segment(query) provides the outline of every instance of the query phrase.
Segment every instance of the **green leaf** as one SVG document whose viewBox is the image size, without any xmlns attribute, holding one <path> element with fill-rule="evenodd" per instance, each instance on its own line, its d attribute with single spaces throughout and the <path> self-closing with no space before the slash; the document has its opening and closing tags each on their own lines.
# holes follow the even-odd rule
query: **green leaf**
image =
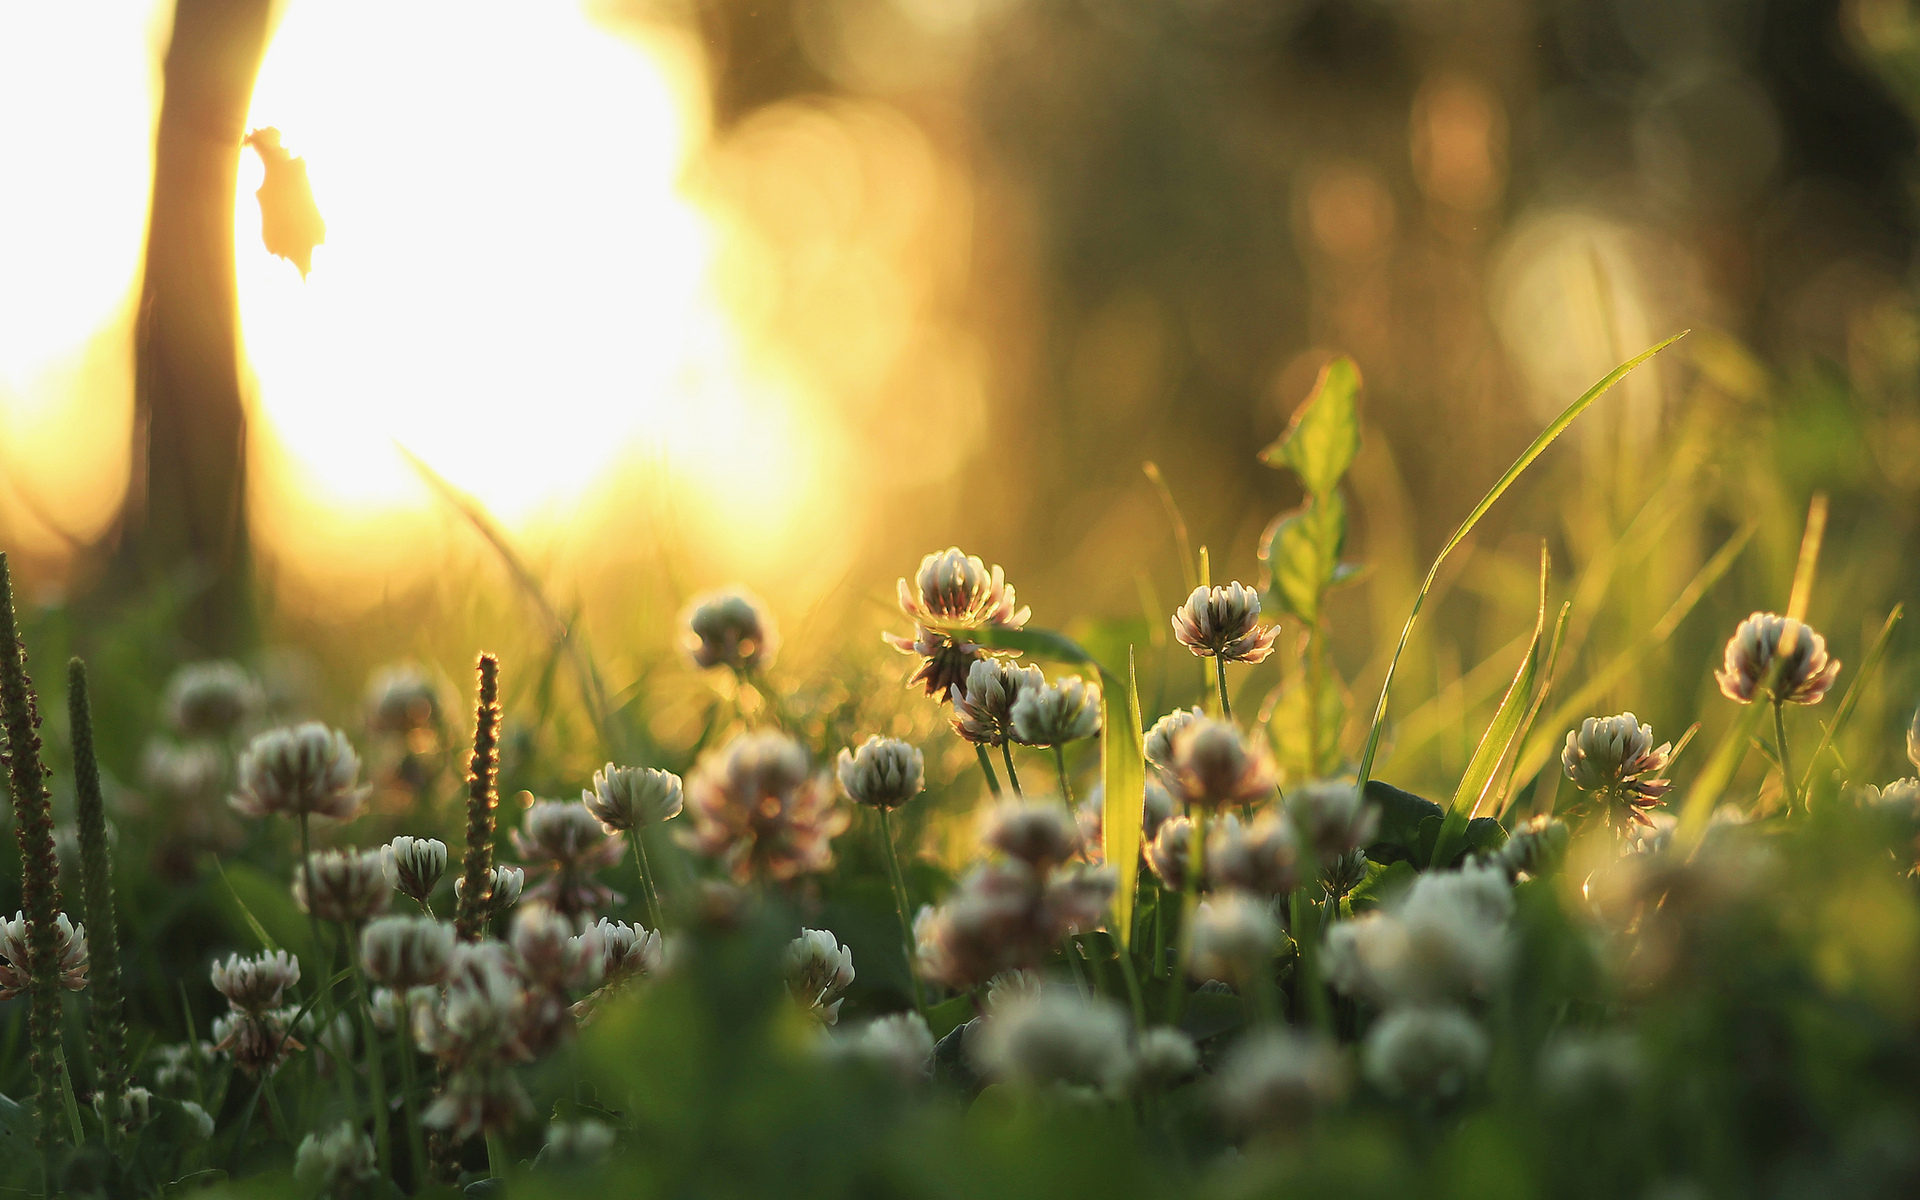
<svg viewBox="0 0 1920 1200">
<path fill-rule="evenodd" d="M 1348 902 L 1351 911 L 1356 915 L 1378 908 L 1409 887 L 1418 874 L 1411 861 L 1403 858 L 1389 863 L 1369 862 L 1367 877 L 1349 893 Z"/>
<path fill-rule="evenodd" d="M 1113 902 L 1113 929 L 1125 954 L 1130 943 L 1136 879 L 1142 839 L 1145 791 L 1144 738 L 1132 646 L 1128 646 L 1128 679 L 1124 712 L 1117 712 L 1116 698 L 1110 688 L 1102 691 L 1103 848 L 1106 862 L 1114 869 L 1118 881 Z"/>
<path fill-rule="evenodd" d="M 969 994 L 962 993 L 934 1006 L 927 1011 L 928 1028 L 936 1040 L 944 1037 L 954 1029 L 964 1024 L 975 1015 L 973 1000 Z"/>
<path fill-rule="evenodd" d="M 1575 401 L 1538 435 L 1472 510 L 1435 557 L 1416 596 L 1386 672 L 1360 762 L 1358 777 L 1364 785 L 1374 764 L 1397 664 L 1410 638 L 1415 622 L 1446 558 L 1464 540 L 1481 519 L 1518 478 L 1573 421 L 1626 374 L 1687 333 L 1683 330 L 1622 363 Z"/>
<path fill-rule="evenodd" d="M 1295 673 L 1283 685 L 1268 726 L 1276 762 L 1284 769 L 1287 779 L 1312 779 L 1330 777 L 1338 772 L 1340 732 L 1347 716 L 1348 698 L 1339 682 L 1330 671 L 1324 673 L 1319 696 L 1318 726 L 1309 720 L 1309 695 L 1312 689 L 1306 672 Z M 1317 727 L 1319 746 L 1308 746 Z"/>
<path fill-rule="evenodd" d="M 1421 829 L 1423 822 L 1431 820 L 1436 830 L 1445 812 L 1437 803 L 1376 780 L 1369 780 L 1365 786 L 1365 797 L 1375 805 L 1379 815 L 1375 840 L 1366 850 L 1367 857 L 1375 863 L 1386 864 L 1417 857 L 1416 853 L 1422 842 Z"/>
<path fill-rule="evenodd" d="M 1339 580 L 1339 558 L 1344 546 L 1347 524 L 1344 502 L 1337 491 L 1309 497 L 1305 505 L 1276 519 L 1263 539 L 1260 555 L 1270 571 L 1273 592 L 1283 610 L 1308 625 L 1318 624 L 1323 594 Z"/>
<path fill-rule="evenodd" d="M 1324 366 L 1311 394 L 1295 413 L 1286 432 L 1259 455 L 1267 465 L 1285 465 L 1297 472 L 1310 495 L 1323 496 L 1331 494 L 1359 451 L 1360 433 L 1355 399 L 1361 383 L 1360 372 L 1351 358 L 1342 356 Z"/>
<path fill-rule="evenodd" d="M 1547 558 L 1543 547 L 1538 610 L 1532 639 L 1510 686 L 1490 722 L 1456 790 L 1439 835 L 1431 862 L 1436 867 L 1450 863 L 1458 852 L 1469 823 L 1482 798 L 1493 784 L 1499 765 L 1518 736 L 1525 714 L 1531 705 L 1534 681 L 1542 659 L 1542 639 L 1546 624 Z"/>
</svg>

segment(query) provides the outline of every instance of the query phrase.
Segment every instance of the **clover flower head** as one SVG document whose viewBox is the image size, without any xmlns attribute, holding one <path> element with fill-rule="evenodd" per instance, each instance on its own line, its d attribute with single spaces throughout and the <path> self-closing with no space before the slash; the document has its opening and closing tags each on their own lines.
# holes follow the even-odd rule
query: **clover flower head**
<svg viewBox="0 0 1920 1200">
<path fill-rule="evenodd" d="M 1021 744 L 1040 747 L 1054 747 L 1093 737 L 1100 729 L 1101 692 L 1098 685 L 1068 675 L 1054 682 L 1020 690 L 1011 708 L 1009 724 L 1013 739 Z"/>
<path fill-rule="evenodd" d="M 401 990 L 443 983 L 451 966 L 456 937 L 452 926 L 425 916 L 386 916 L 371 921 L 361 933 L 361 956 L 365 973 L 373 982 Z"/>
<path fill-rule="evenodd" d="M 329 1131 L 308 1134 L 300 1143 L 295 1155 L 294 1174 L 297 1181 L 309 1192 L 330 1196 L 349 1196 L 357 1185 L 375 1180 L 379 1175 L 373 1141 L 350 1123 L 343 1122 Z"/>
<path fill-rule="evenodd" d="M 695 849 L 722 862 L 736 881 L 743 884 L 757 878 L 781 881 L 826 870 L 833 862 L 831 840 L 846 828 L 849 814 L 837 805 L 830 776 L 813 772 L 805 748 L 784 734 L 762 731 L 740 734 L 722 749 L 705 755 L 687 782 L 687 799 L 694 825 L 688 840 Z"/>
<path fill-rule="evenodd" d="M 1445 1005 L 1488 994 L 1504 979 L 1512 960 L 1512 941 L 1506 927 L 1514 903 L 1504 869 L 1488 864 L 1423 874 L 1393 907 L 1335 925 L 1328 933 L 1325 954 L 1327 978 L 1339 990 L 1387 1008 Z"/>
<path fill-rule="evenodd" d="M 954 546 L 942 552 L 924 556 L 911 587 L 904 577 L 897 583 L 900 610 L 917 624 L 937 630 L 966 630 L 989 626 L 1019 629 L 1027 622 L 1031 610 L 1016 606 L 1015 590 L 1007 584 L 1000 566 L 988 567 L 980 558 L 967 555 Z"/>
<path fill-rule="evenodd" d="M 923 1081 L 931 1075 L 935 1042 L 923 1017 L 914 1011 L 881 1017 L 868 1022 L 850 1033 L 829 1043 L 831 1053 L 838 1058 L 870 1064 L 909 1084 Z"/>
<path fill-rule="evenodd" d="M 145 787 L 177 805 L 194 805 L 213 798 L 221 791 L 226 769 L 222 752 L 217 745 L 199 741 L 182 744 L 156 739 L 146 745 L 140 763 L 141 777 Z"/>
<path fill-rule="evenodd" d="M 1231 662 L 1259 663 L 1269 655 L 1280 630 L 1276 626 L 1262 628 L 1259 624 L 1260 603 L 1258 591 L 1235 581 L 1224 586 L 1196 587 L 1181 607 L 1173 614 L 1171 622 L 1176 638 L 1196 656 L 1215 657 Z"/>
<path fill-rule="evenodd" d="M 0 1002 L 30 990 L 32 979 L 30 970 L 29 923 L 23 911 L 19 911 L 10 919 L 0 919 L 0 960 Z M 89 961 L 84 925 L 73 923 L 65 912 L 56 916 L 54 941 L 59 985 L 66 990 L 79 991 L 86 986 Z"/>
<path fill-rule="evenodd" d="M 1652 726 L 1640 723 L 1631 711 L 1606 718 L 1586 717 L 1579 729 L 1568 732 L 1562 755 L 1563 769 L 1576 788 L 1604 807 L 1609 821 L 1624 824 L 1649 824 L 1648 811 L 1657 804 L 1671 786 L 1667 779 L 1649 778 L 1666 769 L 1672 761 L 1671 743 L 1654 746 Z"/>
<path fill-rule="evenodd" d="M 783 955 L 783 967 L 789 990 L 797 1002 L 809 1013 L 827 1025 L 836 1024 L 842 1000 L 840 996 L 855 978 L 851 949 L 841 945 L 833 933 L 827 930 L 803 929 L 799 937 L 790 942 Z"/>
<path fill-rule="evenodd" d="M 1447 1100 L 1461 1094 L 1484 1072 L 1490 1053 L 1490 1040 L 1478 1023 L 1461 1010 L 1451 1007 L 1428 1008 L 1418 1007 L 1391 1011 L 1374 1024 L 1363 1043 L 1361 1055 L 1363 1073 L 1369 1081 L 1390 1095 L 1406 1097 L 1429 1096 Z"/>
<path fill-rule="evenodd" d="M 257 1014 L 232 1011 L 215 1019 L 211 1029 L 215 1051 L 228 1054 L 235 1065 L 250 1076 L 273 1071 L 304 1046 L 292 1033 L 280 1010 Z"/>
<path fill-rule="evenodd" d="M 1070 860 L 1080 849 L 1078 824 L 1059 804 L 1016 800 L 1002 803 L 988 810 L 981 822 L 981 844 L 1024 862 L 1039 872 Z"/>
<path fill-rule="evenodd" d="M 551 1168 L 568 1169 L 595 1165 L 605 1160 L 617 1141 L 615 1129 L 603 1122 L 588 1120 L 574 1121 L 555 1121 L 548 1128 L 546 1141 L 538 1160 L 540 1165 Z"/>
<path fill-rule="evenodd" d="M 924 907 L 913 922 L 917 957 L 924 976 L 967 990 L 1013 968 L 1037 968 L 1067 934 L 1092 928 L 1107 910 L 1117 885 L 1113 873 L 1103 868 L 1072 866 L 1043 871 L 1010 857 L 976 865 L 938 908 Z"/>
<path fill-rule="evenodd" d="M 416 1044 L 451 1072 L 486 1068 L 503 1061 L 529 1058 L 522 1036 L 531 1003 L 525 981 L 504 945 L 491 941 L 456 944 L 444 990 L 430 1002 L 416 1005 L 412 1012 L 412 1030 Z"/>
<path fill-rule="evenodd" d="M 1282 817 L 1267 811 L 1245 826 L 1235 816 L 1229 814 L 1210 831 L 1205 861 L 1210 880 L 1218 887 L 1235 889 L 1257 895 L 1270 897 L 1293 892 L 1299 884 L 1298 847 L 1291 825 Z"/>
<path fill-rule="evenodd" d="M 1230 1125 L 1243 1132 L 1288 1131 L 1300 1127 L 1315 1111 L 1339 1103 L 1347 1094 L 1350 1083 L 1346 1062 L 1335 1046 L 1324 1038 L 1282 1028 L 1253 1034 L 1234 1045 L 1223 1059 L 1214 1081 L 1214 1104 Z"/>
<path fill-rule="evenodd" d="M 181 1114 L 187 1124 L 189 1139 L 194 1142 L 203 1142 L 211 1138 L 215 1130 L 214 1120 L 201 1105 L 191 1100 L 181 1100 L 179 1104 Z"/>
<path fill-rule="evenodd" d="M 1219 980 L 1235 987 L 1244 987 L 1260 972 L 1271 972 L 1272 957 L 1280 937 L 1280 930 L 1270 911 L 1270 900 L 1235 892 L 1221 892 L 1199 906 L 1193 928 L 1190 973 L 1197 981 Z"/>
<path fill-rule="evenodd" d="M 695 596 L 682 616 L 683 646 L 693 663 L 701 669 L 726 667 L 740 673 L 756 673 L 771 667 L 779 647 L 779 634 L 771 614 L 756 596 L 739 587 Z"/>
<path fill-rule="evenodd" d="M 358 812 L 367 790 L 355 785 L 361 763 L 344 734 L 315 721 L 277 729 L 258 734 L 240 754 L 236 766 L 237 787 L 230 803 L 243 814 L 251 817 L 312 815 L 346 821 Z"/>
<path fill-rule="evenodd" d="M 1017 665 L 1001 659 L 988 657 L 975 660 L 970 667 L 964 685 L 955 685 L 949 697 L 953 707 L 952 726 L 957 734 L 974 745 L 999 746 L 1015 739 L 1012 724 L 1012 711 L 1023 693 L 1045 687 L 1044 675 L 1038 667 Z"/>
<path fill-rule="evenodd" d="M 1565 1031 L 1553 1037 L 1542 1047 L 1537 1063 L 1540 1090 L 1545 1096 L 1562 1103 L 1594 1102 L 1616 1104 L 1632 1094 L 1641 1078 L 1644 1064 L 1637 1042 L 1631 1034 L 1621 1031 Z"/>
<path fill-rule="evenodd" d="M 523 895 L 525 876 L 523 868 L 497 864 L 490 871 L 490 888 L 485 917 L 490 919 L 516 904 Z M 465 878 L 457 875 L 454 881 L 456 901 L 464 894 Z"/>
<path fill-rule="evenodd" d="M 1109 1094 L 1122 1090 L 1131 1068 L 1130 1021 L 1120 1006 L 1104 997 L 1083 997 L 1074 992 L 1046 990 L 1035 998 L 1003 1006 L 986 1019 L 972 1048 L 977 1065 L 990 1077 L 1027 1086 L 1062 1084 L 1090 1087 Z"/>
<path fill-rule="evenodd" d="M 900 739 L 872 735 L 856 750 L 841 750 L 836 762 L 837 774 L 842 788 L 850 799 L 866 806 L 883 810 L 899 808 L 924 789 L 924 757 L 919 749 Z"/>
<path fill-rule="evenodd" d="M 448 847 L 439 839 L 396 836 L 381 852 L 383 869 L 390 886 L 398 892 L 420 903 L 427 901 L 448 866 Z"/>
<path fill-rule="evenodd" d="M 1198 1069 L 1199 1055 L 1193 1039 L 1181 1030 L 1156 1026 L 1141 1032 L 1135 1042 L 1128 1076 L 1129 1092 L 1156 1091 L 1170 1087 L 1192 1077 Z"/>
<path fill-rule="evenodd" d="M 596 929 L 603 954 L 602 977 L 607 985 L 616 986 L 635 980 L 653 977 L 661 972 L 666 964 L 666 946 L 660 931 L 602 918 L 597 924 Z"/>
<path fill-rule="evenodd" d="M 655 768 L 617 767 L 609 763 L 594 774 L 591 789 L 583 790 L 582 803 L 608 834 L 643 828 L 666 821 L 680 814 L 683 804 L 682 778 L 671 772 Z"/>
<path fill-rule="evenodd" d="M 193 1090 L 198 1081 L 199 1074 L 214 1052 L 214 1045 L 206 1040 L 196 1043 L 176 1043 L 154 1047 L 149 1053 L 152 1064 L 152 1076 L 155 1087 L 167 1094 Z"/>
<path fill-rule="evenodd" d="M 1148 729 L 1144 741 L 1145 758 L 1151 765 L 1163 772 L 1171 769 L 1173 756 L 1172 741 L 1182 730 L 1197 720 L 1204 719 L 1205 714 L 1198 706 L 1185 709 L 1177 709 L 1160 718 Z"/>
<path fill-rule="evenodd" d="M 991 650 L 956 633 L 931 629 L 923 625 L 916 625 L 912 637 L 883 632 L 882 639 L 900 653 L 920 658 L 920 662 L 905 684 L 908 688 L 921 687 L 927 695 L 942 701 L 948 700 L 954 688 L 963 687 L 973 664 L 985 658 L 1014 656 L 1015 652 L 997 649 Z"/>
<path fill-rule="evenodd" d="M 1350 781 L 1329 779 L 1310 781 L 1288 786 L 1289 819 L 1304 844 L 1312 847 L 1317 859 L 1329 861 L 1366 846 L 1373 838 L 1379 819 L 1378 807 L 1364 796 L 1358 787 Z"/>
<path fill-rule="evenodd" d="M 137 1129 L 147 1124 L 151 1118 L 152 1094 L 149 1089 L 139 1086 L 130 1086 L 122 1093 L 120 1109 L 118 1116 L 120 1123 L 126 1128 Z M 97 1117 L 104 1125 L 108 1118 L 105 1092 L 96 1091 L 92 1098 L 91 1105 Z"/>
<path fill-rule="evenodd" d="M 1170 793 L 1188 805 L 1211 809 L 1256 802 L 1273 792 L 1276 782 L 1275 767 L 1265 745 L 1248 740 L 1232 724 L 1202 717 L 1186 725 L 1173 737 L 1171 759 L 1165 775 Z"/>
<path fill-rule="evenodd" d="M 528 894 L 530 899 L 549 905 L 568 917 L 589 912 L 611 902 L 615 893 L 594 878 L 593 872 L 615 865 L 621 857 L 621 847 L 586 804 L 566 801 L 534 801 L 511 838 L 519 857 L 543 867 L 546 875 Z"/>
<path fill-rule="evenodd" d="M 1742 622 L 1726 646 L 1723 667 L 1715 676 L 1723 695 L 1740 703 L 1750 703 L 1761 693 L 1780 703 L 1819 704 L 1836 679 L 1842 664 L 1829 656 L 1824 637 L 1800 620 L 1771 613 L 1755 612 Z M 1779 670 L 1779 679 L 1769 684 L 1773 671 Z"/>
<path fill-rule="evenodd" d="M 1037 997 L 1043 988 L 1043 980 L 1036 971 L 1024 968 L 1015 968 L 1000 972 L 987 981 L 986 1009 L 989 1014 L 1005 1005 Z"/>
<path fill-rule="evenodd" d="M 1184 892 L 1192 857 L 1194 828 L 1190 818 L 1176 815 L 1162 822 L 1153 840 L 1146 845 L 1144 851 L 1147 863 L 1166 890 L 1175 893 Z"/>
<path fill-rule="evenodd" d="M 263 698 L 260 686 L 244 668 L 231 661 L 217 660 L 189 664 L 176 671 L 168 683 L 163 700 L 163 711 L 172 730 L 183 737 L 226 737 L 262 708 Z"/>
<path fill-rule="evenodd" d="M 600 984 L 606 964 L 606 954 L 597 924 L 577 933 L 573 922 L 561 914 L 543 906 L 530 906 L 517 912 L 511 933 L 510 942 L 520 970 L 526 979 L 539 986 L 558 991 L 587 989 Z"/>
<path fill-rule="evenodd" d="M 1517 826 L 1505 844 L 1493 856 L 1493 861 L 1505 871 L 1510 881 L 1517 881 L 1523 877 L 1537 877 L 1552 869 L 1563 857 L 1570 840 L 1570 830 L 1564 821 L 1543 814 L 1529 819 Z"/>
<path fill-rule="evenodd" d="M 370 681 L 366 698 L 366 721 L 371 733 L 404 736 L 420 731 L 437 729 L 442 722 L 442 704 L 440 690 L 434 679 L 416 664 L 400 664 L 381 669 Z"/>
<path fill-rule="evenodd" d="M 512 1074 L 500 1069 L 459 1070 L 448 1077 L 442 1090 L 421 1114 L 422 1124 L 463 1140 L 482 1133 L 509 1129 L 530 1117 L 534 1106 Z"/>
<path fill-rule="evenodd" d="M 1342 899 L 1366 880 L 1369 861 L 1364 850 L 1355 848 L 1331 859 L 1319 861 L 1318 881 L 1327 897 L 1335 901 Z"/>
<path fill-rule="evenodd" d="M 1894 781 L 1882 786 L 1865 785 L 1853 790 L 1856 801 L 1863 807 L 1879 807 L 1914 814 L 1920 814 L 1920 778 L 1911 777 Z"/>
<path fill-rule="evenodd" d="M 283 950 L 262 952 L 250 958 L 231 953 L 224 962 L 216 960 L 210 971 L 211 983 L 235 1011 L 258 1015 L 279 1007 L 286 990 L 298 982 L 301 976 L 300 962 Z"/>
<path fill-rule="evenodd" d="M 1104 854 L 1104 785 L 1097 782 L 1086 797 L 1076 808 L 1075 815 L 1079 828 L 1083 855 L 1098 862 Z M 1143 856 L 1147 845 L 1153 841 L 1162 825 L 1172 815 L 1174 805 L 1171 795 L 1156 779 L 1149 777 L 1145 782 L 1141 823 Z"/>
<path fill-rule="evenodd" d="M 387 880 L 383 851 L 329 851 L 311 853 L 302 868 L 296 868 L 293 883 L 294 898 L 299 907 L 322 920 L 346 924 L 357 924 L 388 911 L 394 892 Z"/>
</svg>

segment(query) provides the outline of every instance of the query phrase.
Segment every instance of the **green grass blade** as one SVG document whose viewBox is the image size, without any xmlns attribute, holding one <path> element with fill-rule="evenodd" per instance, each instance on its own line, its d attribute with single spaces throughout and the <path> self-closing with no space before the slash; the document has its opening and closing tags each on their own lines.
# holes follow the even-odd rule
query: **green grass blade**
<svg viewBox="0 0 1920 1200">
<path fill-rule="evenodd" d="M 1543 546 L 1539 597 L 1534 634 L 1513 680 L 1489 724 L 1455 792 L 1435 844 L 1430 866 L 1436 868 L 1448 862 L 1458 847 L 1470 819 L 1516 737 L 1532 698 L 1533 683 L 1538 671 L 1547 610 L 1547 557 Z"/>
<path fill-rule="evenodd" d="M 1507 761 L 1506 770 L 1497 788 L 1492 793 L 1498 807 L 1492 815 L 1503 817 L 1511 801 L 1516 778 L 1520 778 L 1522 786 L 1532 777 L 1517 777 L 1521 748 L 1525 747 L 1542 708 L 1551 694 L 1558 660 L 1564 641 L 1572 606 L 1571 600 L 1561 606 L 1540 674 L 1540 681 L 1513 741 L 1515 752 Z"/>
<path fill-rule="evenodd" d="M 269 934 L 264 926 L 242 898 L 227 875 L 218 855 L 210 855 L 209 857 L 229 895 L 238 909 L 244 921 L 266 950 L 273 952 L 282 948 Z M 319 947 L 315 947 L 314 951 L 317 955 Z"/>
<path fill-rule="evenodd" d="M 1903 605 L 1897 603 L 1887 617 L 1880 632 L 1866 654 L 1843 696 L 1833 721 L 1828 724 L 1809 762 L 1800 784 L 1800 795 L 1806 795 L 1821 758 L 1851 718 L 1867 683 L 1877 671 L 1885 656 L 1893 631 L 1903 616 Z"/>
<path fill-rule="evenodd" d="M 1473 509 L 1436 556 L 1415 599 L 1387 669 L 1358 770 L 1358 782 L 1363 788 L 1369 777 L 1376 756 L 1397 665 L 1407 645 L 1419 613 L 1443 563 L 1512 484 L 1571 423 L 1626 374 L 1689 332 L 1681 331 L 1617 366 L 1558 416 L 1516 460 Z"/>
<path fill-rule="evenodd" d="M 1117 712 L 1116 696 L 1104 688 L 1102 695 L 1102 751 L 1103 797 L 1102 825 L 1104 860 L 1116 874 L 1117 888 L 1113 902 L 1114 932 L 1124 954 L 1130 947 L 1135 887 L 1142 836 L 1145 790 L 1144 740 L 1132 646 L 1128 652 L 1129 678 L 1124 709 Z"/>
<path fill-rule="evenodd" d="M 1690 853 L 1702 838 L 1717 802 L 1749 748 L 1769 705 L 1763 700 L 1743 706 L 1740 714 L 1723 736 L 1706 765 L 1689 790 L 1682 806 L 1674 840 L 1676 848 Z"/>
</svg>

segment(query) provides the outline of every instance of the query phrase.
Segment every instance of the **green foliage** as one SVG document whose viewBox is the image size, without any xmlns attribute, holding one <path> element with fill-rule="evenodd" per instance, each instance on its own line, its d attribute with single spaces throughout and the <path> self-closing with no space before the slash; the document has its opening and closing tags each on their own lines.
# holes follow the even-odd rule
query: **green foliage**
<svg viewBox="0 0 1920 1200">
<path fill-rule="evenodd" d="M 1358 368 L 1350 357 L 1339 357 L 1328 363 L 1322 370 L 1309 397 L 1296 412 L 1285 434 L 1261 453 L 1261 460 L 1269 465 L 1290 467 L 1300 478 L 1309 495 L 1320 497 L 1331 496 L 1358 452 L 1361 438 L 1356 399 L 1361 382 Z"/>
</svg>

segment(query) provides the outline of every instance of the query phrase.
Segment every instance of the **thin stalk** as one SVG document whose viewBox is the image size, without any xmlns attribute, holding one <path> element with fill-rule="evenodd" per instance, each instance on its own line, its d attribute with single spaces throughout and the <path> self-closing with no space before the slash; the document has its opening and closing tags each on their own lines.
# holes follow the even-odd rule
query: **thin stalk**
<svg viewBox="0 0 1920 1200">
<path fill-rule="evenodd" d="M 308 902 L 305 906 L 311 942 L 311 953 L 316 962 L 320 958 L 322 943 L 319 922 L 312 909 L 312 898 L 316 895 L 311 860 L 312 853 L 308 812 L 303 809 L 297 815 L 297 824 L 300 852 L 302 883 Z M 316 974 L 324 976 L 327 972 L 326 968 Z"/>
<path fill-rule="evenodd" d="M 411 1166 L 417 1190 L 425 1185 L 428 1179 L 427 1156 L 424 1134 L 419 1115 L 417 1098 L 418 1074 L 405 1013 L 396 1023 L 395 1037 L 402 1077 L 402 1104 L 408 1139 Z"/>
<path fill-rule="evenodd" d="M 1331 1014 L 1319 979 L 1317 957 L 1318 921 L 1313 904 L 1307 900 L 1302 889 L 1297 889 L 1290 895 L 1290 923 L 1297 954 L 1296 979 L 1296 1002 L 1304 1006 L 1317 1028 L 1331 1035 L 1332 1029 Z"/>
<path fill-rule="evenodd" d="M 1062 799 L 1070 816 L 1075 815 L 1074 803 L 1071 786 L 1064 758 L 1063 748 L 1057 744 L 1052 747 Z"/>
<path fill-rule="evenodd" d="M 916 965 L 915 942 L 909 915 L 910 903 L 891 830 L 889 810 L 883 807 L 878 810 L 885 857 L 902 935 L 907 971 L 916 1010 L 924 1017 L 927 1011 Z"/>
<path fill-rule="evenodd" d="M 1024 794 L 1020 783 L 1011 753 L 1011 742 L 1002 740 L 1001 747 L 1010 785 L 1016 797 L 1024 798 Z"/>
<path fill-rule="evenodd" d="M 1193 936 L 1199 900 L 1199 884 L 1205 870 L 1205 847 L 1207 836 L 1208 809 L 1196 805 L 1191 810 L 1193 825 L 1186 875 L 1182 892 L 1182 921 L 1178 942 L 1176 967 L 1172 983 L 1173 988 L 1168 1024 L 1177 1028 L 1183 1015 L 1187 994 L 1187 977 L 1193 950 Z"/>
<path fill-rule="evenodd" d="M 1136 1030 L 1144 1029 L 1146 1021 L 1144 999 L 1139 979 L 1132 958 L 1130 948 L 1122 946 L 1118 948 L 1117 957 L 1127 992 Z"/>
<path fill-rule="evenodd" d="M 1321 747 L 1321 699 L 1325 677 L 1324 653 L 1320 626 L 1317 620 L 1307 631 L 1307 709 L 1309 778 L 1319 778 L 1322 766 Z"/>
<path fill-rule="evenodd" d="M 388 1117 L 388 1105 L 379 1035 L 373 1021 L 372 1007 L 356 941 L 350 928 L 342 931 L 348 947 L 347 956 L 354 982 L 366 1038 L 366 1054 L 372 1095 L 377 1161 L 392 1177 L 394 1173 Z"/>
<path fill-rule="evenodd" d="M 639 874 L 649 928 L 659 930 L 661 923 L 659 903 L 639 827 L 634 827 L 627 831 Z"/>
<path fill-rule="evenodd" d="M 1231 722 L 1232 717 L 1225 673 L 1225 659 L 1215 656 L 1215 673 L 1223 720 Z"/>
<path fill-rule="evenodd" d="M 1154 924 L 1152 974 L 1157 978 L 1164 978 L 1166 973 L 1167 928 L 1166 915 L 1167 892 L 1156 880 L 1156 898 Z"/>
<path fill-rule="evenodd" d="M 1787 811 L 1792 812 L 1798 805 L 1797 791 L 1789 753 L 1783 713 L 1785 704 L 1776 697 L 1772 703 L 1778 761 L 1783 790 L 1787 801 Z"/>
<path fill-rule="evenodd" d="M 489 1174 L 495 1178 L 504 1178 L 508 1162 L 505 1149 L 497 1133 L 489 1131 L 485 1135 L 485 1143 L 487 1151 Z"/>
<path fill-rule="evenodd" d="M 986 749 L 984 745 L 975 744 L 977 758 L 981 769 L 986 779 L 991 794 L 997 801 L 1002 795 L 1001 786 Z"/>
</svg>

